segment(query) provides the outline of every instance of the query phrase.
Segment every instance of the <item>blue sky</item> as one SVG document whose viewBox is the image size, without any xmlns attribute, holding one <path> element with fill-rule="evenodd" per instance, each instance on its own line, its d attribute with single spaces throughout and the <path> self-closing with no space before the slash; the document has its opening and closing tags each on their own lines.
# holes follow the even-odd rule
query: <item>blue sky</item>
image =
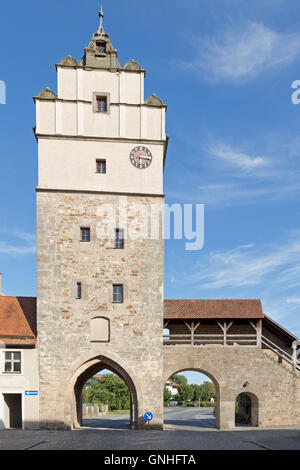
<svg viewBox="0 0 300 470">
<path fill-rule="evenodd" d="M 154 0 L 150 2 L 113 0 L 103 3 L 105 15 L 104 24 L 123 64 L 134 57 L 147 71 L 145 97 L 155 92 L 168 105 L 167 126 L 170 142 L 165 172 L 165 190 L 168 203 L 205 203 L 205 247 L 199 252 L 185 251 L 184 241 L 166 241 L 165 297 L 170 298 L 261 298 L 265 312 L 300 337 L 300 117 L 300 105 L 291 104 L 292 82 L 300 78 L 300 5 L 296 0 L 192 0 L 186 1 Z M 87 3 L 77 0 L 50 3 L 38 0 L 2 4 L 0 37 L 1 53 L 0 77 L 7 85 L 7 105 L 0 105 L 1 203 L 0 242 L 0 270 L 3 274 L 3 292 L 7 295 L 36 295 L 35 232 L 35 188 L 37 184 L 37 148 L 32 129 L 35 123 L 34 96 L 47 85 L 56 91 L 56 74 L 54 65 L 69 53 L 79 60 L 98 24 L 99 2 L 91 0 Z"/>
</svg>

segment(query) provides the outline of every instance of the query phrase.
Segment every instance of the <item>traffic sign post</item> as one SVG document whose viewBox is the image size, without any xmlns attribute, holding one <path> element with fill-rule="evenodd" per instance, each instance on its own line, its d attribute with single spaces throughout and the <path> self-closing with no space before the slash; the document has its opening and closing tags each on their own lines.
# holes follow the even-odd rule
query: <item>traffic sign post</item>
<svg viewBox="0 0 300 470">
<path fill-rule="evenodd" d="M 153 419 L 153 413 L 149 411 L 147 411 L 144 415 L 145 422 L 149 425 L 150 421 L 154 420 Z"/>
</svg>

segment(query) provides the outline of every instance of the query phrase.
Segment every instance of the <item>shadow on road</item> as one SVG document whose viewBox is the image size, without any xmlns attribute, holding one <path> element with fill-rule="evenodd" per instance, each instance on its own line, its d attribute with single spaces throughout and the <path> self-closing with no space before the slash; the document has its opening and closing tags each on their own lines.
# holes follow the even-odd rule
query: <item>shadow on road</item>
<svg viewBox="0 0 300 470">
<path fill-rule="evenodd" d="M 129 415 L 125 415 L 123 416 L 110 416 L 86 419 L 83 420 L 83 427 L 93 428 L 110 429 L 123 429 L 130 428 L 130 419 Z"/>
</svg>

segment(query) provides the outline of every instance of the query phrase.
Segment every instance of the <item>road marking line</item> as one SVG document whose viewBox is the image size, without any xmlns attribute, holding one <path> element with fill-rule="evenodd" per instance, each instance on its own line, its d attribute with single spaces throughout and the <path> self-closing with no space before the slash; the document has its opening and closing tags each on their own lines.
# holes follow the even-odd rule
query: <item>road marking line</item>
<svg viewBox="0 0 300 470">
<path fill-rule="evenodd" d="M 267 446 L 256 441 L 247 441 L 262 448 L 268 450 L 275 450 L 272 448 Z"/>
<path fill-rule="evenodd" d="M 43 441 L 39 441 L 29 445 L 29 446 L 26 447 L 21 450 L 28 450 L 39 445 L 48 442 L 44 440 Z"/>
</svg>

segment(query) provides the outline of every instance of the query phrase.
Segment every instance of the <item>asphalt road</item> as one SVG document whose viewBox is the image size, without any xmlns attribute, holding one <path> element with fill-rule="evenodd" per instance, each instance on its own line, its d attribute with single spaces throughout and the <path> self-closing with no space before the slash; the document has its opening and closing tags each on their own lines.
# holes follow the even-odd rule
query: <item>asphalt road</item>
<svg viewBox="0 0 300 470">
<path fill-rule="evenodd" d="M 166 408 L 164 416 L 165 429 L 176 430 L 184 429 L 188 430 L 211 429 L 215 429 L 216 423 L 212 408 L 182 408 L 179 407 L 175 408 Z M 108 417 L 102 417 L 83 420 L 83 426 L 91 428 L 112 429 L 123 429 L 129 427 L 129 415 L 112 415 Z"/>
<path fill-rule="evenodd" d="M 175 451 L 186 450 L 257 450 L 261 451 L 270 450 L 300 450 L 300 427 L 277 429 L 240 428 L 233 431 L 220 431 L 215 429 L 214 417 L 210 409 L 183 409 L 177 408 L 165 410 L 165 431 L 146 430 L 142 431 L 133 431 L 128 429 L 129 415 L 114 416 L 85 421 L 88 426 L 83 429 L 72 431 L 32 431 L 0 430 L 0 450 L 100 450 L 111 451 L 118 450 L 122 451 L 137 450 L 171 450 Z"/>
<path fill-rule="evenodd" d="M 164 415 L 164 421 L 165 429 L 172 429 L 176 430 L 185 429 L 189 430 L 210 429 L 216 429 L 216 421 L 215 417 L 213 413 L 213 408 L 179 408 L 166 409 Z"/>
</svg>

